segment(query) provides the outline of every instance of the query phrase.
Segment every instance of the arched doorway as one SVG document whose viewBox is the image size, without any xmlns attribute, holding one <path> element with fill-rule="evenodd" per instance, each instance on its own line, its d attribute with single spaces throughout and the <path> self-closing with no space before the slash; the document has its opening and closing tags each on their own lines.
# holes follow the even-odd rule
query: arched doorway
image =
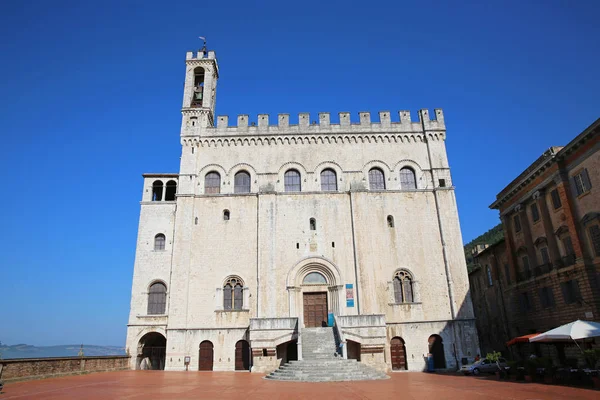
<svg viewBox="0 0 600 400">
<path fill-rule="evenodd" d="M 157 332 L 151 332 L 144 335 L 140 340 L 138 346 L 138 358 L 136 364 L 137 369 L 148 370 L 164 370 L 165 366 L 166 352 L 166 337 Z"/>
<path fill-rule="evenodd" d="M 235 350 L 235 370 L 250 370 L 250 348 L 248 342 L 245 340 L 241 340 L 236 343 Z"/>
<path fill-rule="evenodd" d="M 391 347 L 390 345 L 391 354 L 392 370 L 407 370 L 407 364 L 405 342 L 401 337 L 394 337 L 391 341 Z"/>
<path fill-rule="evenodd" d="M 429 353 L 431 353 L 433 357 L 434 363 L 434 369 L 446 369 L 446 364 L 444 352 L 443 341 L 441 336 L 435 334 L 430 336 L 428 341 L 429 343 Z"/>
<path fill-rule="evenodd" d="M 213 356 L 214 352 L 213 347 L 214 349 L 212 342 L 208 341 L 204 341 L 200 343 L 199 358 L 199 371 L 213 371 Z"/>
</svg>

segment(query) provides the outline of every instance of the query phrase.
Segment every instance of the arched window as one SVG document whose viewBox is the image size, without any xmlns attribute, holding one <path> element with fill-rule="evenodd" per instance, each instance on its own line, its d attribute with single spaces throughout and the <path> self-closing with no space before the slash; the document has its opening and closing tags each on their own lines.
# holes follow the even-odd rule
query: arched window
<svg viewBox="0 0 600 400">
<path fill-rule="evenodd" d="M 387 224 L 389 228 L 393 228 L 394 226 L 394 217 L 392 215 L 388 215 L 387 218 Z"/>
<path fill-rule="evenodd" d="M 166 239 L 164 234 L 157 234 L 154 239 L 154 250 L 157 251 L 161 251 L 165 250 Z"/>
<path fill-rule="evenodd" d="M 284 188 L 285 192 L 301 192 L 301 175 L 297 170 L 291 169 L 286 171 L 284 175 Z"/>
<path fill-rule="evenodd" d="M 166 306 L 166 286 L 162 283 L 158 282 L 151 285 L 148 294 L 148 315 L 165 314 Z"/>
<path fill-rule="evenodd" d="M 384 175 L 382 170 L 378 168 L 373 168 L 369 171 L 368 175 L 369 179 L 369 186 L 370 190 L 385 190 L 385 182 Z"/>
<path fill-rule="evenodd" d="M 241 171 L 236 173 L 234 179 L 234 193 L 249 193 L 251 186 L 251 178 L 249 173 L 245 171 Z"/>
<path fill-rule="evenodd" d="M 335 171 L 331 169 L 325 169 L 320 173 L 321 185 L 321 191 L 337 191 L 337 177 Z"/>
<path fill-rule="evenodd" d="M 198 67 L 194 69 L 194 83 L 191 103 L 191 107 L 203 107 L 204 89 L 204 84 L 205 72 L 202 67 Z"/>
<path fill-rule="evenodd" d="M 225 283 L 223 290 L 224 296 L 223 295 L 224 303 L 224 310 L 242 310 L 243 306 L 243 283 L 239 277 L 229 277 Z"/>
<path fill-rule="evenodd" d="M 305 284 L 323 284 L 323 285 L 327 284 L 326 278 L 320 273 L 318 272 L 311 272 L 305 276 L 302 283 Z"/>
<path fill-rule="evenodd" d="M 487 264 L 486 266 L 486 271 L 488 282 L 488 286 L 493 286 L 493 281 L 491 269 Z"/>
<path fill-rule="evenodd" d="M 220 176 L 218 172 L 213 171 L 208 173 L 207 173 L 205 177 L 205 193 L 208 194 L 219 194 L 220 192 L 221 179 Z"/>
<path fill-rule="evenodd" d="M 174 201 L 176 196 L 177 188 L 177 183 L 173 180 L 171 180 L 167 182 L 166 186 L 165 197 L 165 201 Z"/>
<path fill-rule="evenodd" d="M 309 222 L 310 230 L 316 230 L 316 219 L 314 218 L 310 218 Z"/>
<path fill-rule="evenodd" d="M 404 270 L 400 270 L 395 274 L 393 282 L 394 282 L 394 287 L 395 303 L 411 303 L 414 301 L 413 294 L 413 280 L 411 275 L 408 271 Z"/>
<path fill-rule="evenodd" d="M 405 167 L 400 170 L 400 177 L 401 189 L 404 190 L 416 189 L 416 180 L 414 171 L 410 168 L 409 167 Z"/>
<path fill-rule="evenodd" d="M 157 180 L 153 182 L 152 189 L 152 201 L 160 201 L 162 200 L 163 190 L 163 182 L 159 180 Z"/>
<path fill-rule="evenodd" d="M 227 221 L 230 220 L 230 211 L 226 209 L 223 212 L 223 220 Z"/>
</svg>

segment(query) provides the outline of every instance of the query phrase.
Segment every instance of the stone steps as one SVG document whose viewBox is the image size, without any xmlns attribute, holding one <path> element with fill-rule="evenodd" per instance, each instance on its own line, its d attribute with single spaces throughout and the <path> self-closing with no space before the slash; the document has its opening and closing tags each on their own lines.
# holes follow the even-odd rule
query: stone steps
<svg viewBox="0 0 600 400">
<path fill-rule="evenodd" d="M 364 380 L 387 379 L 387 375 L 355 360 L 343 359 L 337 352 L 337 342 L 332 328 L 309 328 L 301 330 L 303 360 L 288 362 L 275 371 L 265 377 L 267 379 L 289 381 L 323 382 L 332 381 L 345 381 Z"/>
</svg>

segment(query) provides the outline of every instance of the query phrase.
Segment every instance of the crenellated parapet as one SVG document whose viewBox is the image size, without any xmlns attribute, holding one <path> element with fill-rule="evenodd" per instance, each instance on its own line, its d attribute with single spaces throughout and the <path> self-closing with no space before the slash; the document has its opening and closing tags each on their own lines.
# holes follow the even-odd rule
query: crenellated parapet
<svg viewBox="0 0 600 400">
<path fill-rule="evenodd" d="M 427 132 L 431 132 L 437 139 L 444 138 L 446 129 L 442 109 L 434 109 L 434 115 L 430 117 L 429 110 L 419 110 L 417 122 L 412 120 L 410 111 L 398 111 L 398 121 L 392 121 L 390 111 L 379 111 L 379 122 L 372 122 L 370 112 L 360 112 L 358 122 L 351 121 L 351 114 L 347 112 L 338 113 L 340 123 L 331 123 L 331 114 L 326 112 L 318 113 L 318 118 L 311 119 L 310 113 L 298 113 L 298 124 L 290 124 L 290 114 L 278 114 L 276 120 L 272 121 L 268 114 L 259 114 L 255 122 L 250 122 L 250 118 L 247 114 L 238 115 L 236 125 L 230 125 L 229 116 L 223 115 L 216 117 L 216 126 L 204 127 L 195 123 L 192 111 L 187 118 L 184 110 L 184 125 L 182 131 L 182 137 L 197 136 L 205 137 L 242 136 L 260 136 L 299 135 L 372 134 L 382 134 L 423 135 Z M 432 140 L 436 139 L 431 135 Z"/>
</svg>

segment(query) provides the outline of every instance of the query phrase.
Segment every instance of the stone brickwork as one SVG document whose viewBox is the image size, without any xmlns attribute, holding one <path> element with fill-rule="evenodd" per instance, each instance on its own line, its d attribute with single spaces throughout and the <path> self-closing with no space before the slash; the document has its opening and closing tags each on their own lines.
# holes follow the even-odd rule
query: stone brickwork
<svg viewBox="0 0 600 400">
<path fill-rule="evenodd" d="M 500 211 L 505 237 L 501 243 L 483 250 L 474 258 L 479 267 L 470 273 L 471 288 L 478 322 L 478 329 L 483 351 L 500 350 L 508 351 L 504 343 L 513 337 L 547 330 L 578 319 L 600 321 L 600 238 L 593 239 L 594 229 L 600 229 L 600 120 L 597 120 L 564 147 L 552 147 L 499 193 L 491 207 Z M 578 194 L 575 179 L 581 179 L 586 189 Z"/>
<path fill-rule="evenodd" d="M 313 121 L 308 113 L 298 114 L 298 124 L 292 124 L 288 114 L 279 114 L 275 122 L 263 113 L 253 120 L 247 115 L 237 116 L 237 126 L 229 126 L 228 116 L 214 116 L 214 97 L 219 72 L 214 52 L 187 53 L 181 136 L 182 153 L 179 174 L 145 174 L 134 273 L 127 345 L 132 355 L 131 367 L 136 368 L 144 356 L 144 338 L 154 331 L 163 335 L 167 342 L 152 346 L 156 352 L 165 351 L 165 368 L 169 370 L 199 369 L 205 364 L 200 345 L 213 345 L 210 369 L 231 370 L 243 364 L 236 362 L 236 345 L 250 344 L 252 371 L 269 372 L 291 357 L 302 358 L 301 329 L 305 327 L 304 300 L 307 293 L 326 293 L 326 311 L 337 316 L 380 315 L 382 320 L 375 331 L 364 325 L 353 330 L 363 332 L 352 339 L 373 365 L 390 367 L 390 333 L 407 335 L 406 349 L 415 359 L 408 368 L 422 371 L 429 348 L 429 335 L 443 335 L 447 368 L 455 368 L 462 357 L 473 358 L 478 351 L 455 196 L 445 147 L 446 131 L 443 110 L 420 110 L 415 122 L 408 111 L 400 111 L 396 122 L 389 111 L 379 111 L 379 122 L 371 121 L 371 113 L 361 112 L 355 122 L 349 113 L 339 113 L 340 123 L 331 123 L 330 113 L 320 113 Z M 151 286 L 157 283 L 166 285 L 165 315 L 148 315 Z M 394 278 L 398 271 L 409 271 L 413 294 L 400 302 L 395 294 Z M 154 184 L 177 181 L 176 201 L 155 201 Z M 300 190 L 286 191 L 286 172 L 297 171 Z M 225 285 L 233 279 L 242 285 L 233 305 Z M 382 188 L 374 189 L 370 173 L 374 168 L 382 173 Z M 239 173 L 247 174 L 249 185 L 243 192 L 235 183 Z M 165 235 L 165 247 L 157 250 L 152 245 L 157 234 Z M 330 190 L 323 190 L 323 171 L 333 175 Z M 305 283 L 305 278 L 312 273 L 322 277 L 321 283 Z M 467 322 L 459 334 L 455 321 Z M 209 176 L 218 176 L 216 183 Z"/>
<path fill-rule="evenodd" d="M 0 360 L 0 378 L 6 382 L 11 382 L 34 379 L 40 379 L 52 377 L 110 371 L 124 370 L 129 368 L 129 356 L 94 356 L 90 357 L 72 357 L 50 358 L 28 359 L 16 359 Z"/>
</svg>

